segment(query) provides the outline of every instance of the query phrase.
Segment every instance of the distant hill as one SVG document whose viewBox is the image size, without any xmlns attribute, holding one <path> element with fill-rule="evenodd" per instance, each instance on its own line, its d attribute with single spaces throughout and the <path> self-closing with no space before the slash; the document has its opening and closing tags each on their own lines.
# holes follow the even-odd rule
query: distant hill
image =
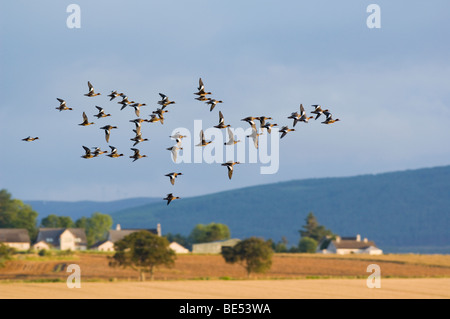
<svg viewBox="0 0 450 319">
<path fill-rule="evenodd" d="M 54 201 L 24 200 L 23 202 L 30 205 L 39 215 L 38 218 L 39 220 L 51 214 L 62 216 L 70 216 L 74 222 L 82 216 L 89 217 L 92 213 L 97 212 L 105 214 L 110 214 L 116 211 L 132 208 L 152 203 L 161 200 L 158 198 L 132 198 L 128 199 L 107 202 L 93 201 L 78 201 L 74 202 Z"/>
<path fill-rule="evenodd" d="M 208 195 L 176 200 L 168 206 L 161 200 L 140 206 L 114 211 L 111 215 L 115 223 L 120 223 L 124 227 L 141 227 L 146 224 L 149 228 L 161 222 L 163 233 L 180 233 L 187 236 L 194 226 L 199 223 L 206 224 L 213 222 L 223 223 L 229 226 L 232 237 L 245 238 L 251 236 L 257 236 L 278 241 L 285 235 L 290 245 L 296 245 L 300 237 L 298 231 L 304 225 L 307 214 L 312 211 L 321 224 L 342 236 L 353 236 L 357 234 L 372 240 L 386 252 L 450 252 L 450 166 L 341 178 L 324 178 L 297 180 L 245 188 Z"/>
</svg>

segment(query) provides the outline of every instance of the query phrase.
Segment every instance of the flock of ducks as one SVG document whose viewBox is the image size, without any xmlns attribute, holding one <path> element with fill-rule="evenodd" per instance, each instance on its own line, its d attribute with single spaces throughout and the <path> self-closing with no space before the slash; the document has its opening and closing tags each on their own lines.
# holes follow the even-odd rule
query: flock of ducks
<svg viewBox="0 0 450 319">
<path fill-rule="evenodd" d="M 129 140 L 134 142 L 131 148 L 133 155 L 129 156 L 134 162 L 148 156 L 140 154 L 140 150 L 135 146 L 142 142 L 148 141 L 148 139 L 142 137 L 141 128 L 141 123 L 146 122 L 152 123 L 159 122 L 164 125 L 164 114 L 170 111 L 166 109 L 169 105 L 177 103 L 169 99 L 167 95 L 159 93 L 161 99 L 157 102 L 159 107 L 151 113 L 149 119 L 140 118 L 140 108 L 146 104 L 132 101 L 123 93 L 116 91 L 112 91 L 108 96 L 112 102 L 115 98 L 119 98 L 123 99 L 117 103 L 121 105 L 120 111 L 130 106 L 138 118 L 128 121 L 135 124 L 135 129 L 133 129 L 135 136 Z M 280 139 L 284 138 L 289 132 L 295 131 L 294 127 L 299 122 L 307 123 L 312 119 L 316 120 L 323 115 L 325 119 L 321 124 L 331 124 L 341 120 L 334 119 L 329 109 L 324 109 L 319 105 L 312 105 L 313 109 L 310 116 L 308 116 L 302 104 L 300 104 L 300 112 L 293 112 L 287 118 L 293 120 L 292 129 L 286 125 L 281 127 L 277 132 L 281 133 Z M 252 133 L 246 136 L 252 139 L 254 145 L 258 150 L 259 144 L 259 138 L 266 130 L 268 134 L 271 134 L 273 126 L 277 128 L 278 124 L 269 122 L 273 118 L 264 116 L 253 117 L 249 116 L 240 120 L 247 122 L 252 129 Z M 219 104 L 224 101 L 216 99 L 210 97 L 212 93 L 206 90 L 202 80 L 200 77 L 195 99 L 206 103 L 209 107 L 210 113 Z M 89 159 L 97 157 L 103 154 L 112 158 L 117 158 L 125 155 L 118 152 L 116 147 L 109 145 L 111 152 L 103 151 L 98 147 L 90 148 L 83 145 L 84 153 L 81 157 L 85 159 Z M 221 111 L 219 111 L 219 123 L 213 127 L 220 129 L 227 129 L 229 140 L 223 144 L 228 146 L 238 144 L 241 140 L 236 140 L 229 124 L 225 124 L 225 119 Z M 176 140 L 176 144 L 166 149 L 171 152 L 174 163 L 177 161 L 178 150 L 183 150 L 182 143 L 182 139 L 186 137 L 177 132 L 169 138 Z M 220 165 L 227 167 L 228 177 L 231 181 L 233 174 L 234 166 L 241 163 L 238 161 L 229 161 Z M 99 128 L 104 130 L 106 143 L 109 143 L 111 131 L 119 127 L 112 125 L 105 125 Z M 67 106 L 66 101 L 58 97 L 59 106 L 55 108 L 60 112 L 73 110 L 73 108 Z M 99 112 L 93 116 L 99 119 L 106 118 L 112 116 L 101 107 L 96 105 L 95 106 Z M 83 96 L 90 97 L 100 96 L 102 93 L 96 93 L 93 85 L 88 80 L 88 92 Z M 195 146 L 204 147 L 212 143 L 212 140 L 206 140 L 202 129 L 200 132 L 200 143 Z M 184 175 L 180 172 L 172 172 L 164 175 L 169 178 L 171 185 L 175 185 L 176 177 Z M 83 111 L 80 126 L 87 126 L 94 125 L 94 122 L 90 122 L 85 112 Z M 173 200 L 181 198 L 170 193 L 162 200 L 166 200 L 168 206 Z M 40 137 L 33 137 L 29 136 L 21 140 L 28 142 L 37 140 Z"/>
</svg>

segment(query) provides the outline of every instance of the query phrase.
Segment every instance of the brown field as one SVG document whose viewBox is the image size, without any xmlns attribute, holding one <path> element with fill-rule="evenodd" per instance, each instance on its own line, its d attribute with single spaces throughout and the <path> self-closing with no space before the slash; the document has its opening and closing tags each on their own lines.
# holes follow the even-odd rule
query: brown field
<svg viewBox="0 0 450 319">
<path fill-rule="evenodd" d="M 107 254 L 79 253 L 73 256 L 48 258 L 40 257 L 20 256 L 8 262 L 4 268 L 0 269 L 0 298 L 154 298 L 158 299 L 185 298 L 353 298 L 450 298 L 450 255 L 398 255 L 364 256 L 360 255 L 338 256 L 307 254 L 275 254 L 270 271 L 247 278 L 244 269 L 239 265 L 226 264 L 220 255 L 178 255 L 173 269 L 157 268 L 154 282 L 137 282 L 137 272 L 129 269 L 112 268 L 108 266 Z M 70 263 L 80 265 L 82 285 L 81 289 L 68 289 L 65 282 L 69 274 L 65 270 Z M 366 271 L 369 264 L 376 264 L 380 267 L 382 280 L 381 289 L 367 288 L 366 279 L 371 274 Z M 44 281 L 59 281 L 53 283 Z"/>
</svg>

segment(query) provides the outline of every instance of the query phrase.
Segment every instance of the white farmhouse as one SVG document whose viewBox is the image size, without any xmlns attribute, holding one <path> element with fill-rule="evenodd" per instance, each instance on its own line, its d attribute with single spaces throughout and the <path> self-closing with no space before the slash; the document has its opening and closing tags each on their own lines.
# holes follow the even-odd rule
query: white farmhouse
<svg viewBox="0 0 450 319">
<path fill-rule="evenodd" d="M 336 236 L 336 239 L 325 238 L 318 244 L 318 248 L 316 253 L 331 254 L 338 254 L 342 255 L 347 254 L 361 254 L 380 255 L 384 252 L 381 249 L 377 248 L 374 242 L 370 241 L 366 238 L 361 240 L 361 236 L 357 233 L 356 237 L 344 237 Z"/>
</svg>

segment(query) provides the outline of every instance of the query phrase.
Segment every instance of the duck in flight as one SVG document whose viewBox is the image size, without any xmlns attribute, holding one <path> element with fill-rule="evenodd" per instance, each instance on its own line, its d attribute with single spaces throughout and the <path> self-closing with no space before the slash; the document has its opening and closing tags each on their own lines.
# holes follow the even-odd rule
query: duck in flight
<svg viewBox="0 0 450 319">
<path fill-rule="evenodd" d="M 254 121 L 259 119 L 258 117 L 254 117 L 251 116 L 247 117 L 243 119 L 240 120 L 243 121 L 247 122 L 251 126 L 253 130 L 257 130 L 256 125 Z"/>
<path fill-rule="evenodd" d="M 210 144 L 211 143 L 213 142 L 211 141 L 206 141 L 205 139 L 203 130 L 201 130 L 200 133 L 200 143 L 195 146 L 200 146 L 202 147 Z"/>
<path fill-rule="evenodd" d="M 125 155 L 123 154 L 119 154 L 117 150 L 114 146 L 108 146 L 111 148 L 111 152 L 108 154 L 106 155 L 112 158 L 117 158 Z"/>
<path fill-rule="evenodd" d="M 91 97 L 97 96 L 102 94 L 100 93 L 95 93 L 93 85 L 88 81 L 89 92 L 87 94 L 83 94 L 86 96 Z"/>
<path fill-rule="evenodd" d="M 159 93 L 160 97 L 161 95 L 161 99 L 159 102 L 158 100 L 158 104 L 162 106 L 162 110 L 163 109 L 169 105 L 171 104 L 175 104 L 175 101 L 170 101 L 168 97 L 168 96 L 164 95 L 166 94 Z"/>
<path fill-rule="evenodd" d="M 162 199 L 165 200 L 167 200 L 167 204 L 168 206 L 171 202 L 172 201 L 176 199 L 180 199 L 181 198 L 177 196 L 173 196 L 173 195 L 174 194 L 170 193 L 168 194 L 167 194 L 166 198 Z"/>
<path fill-rule="evenodd" d="M 271 128 L 275 126 L 278 126 L 278 124 L 273 124 L 268 122 L 266 123 L 262 126 L 262 128 L 266 128 L 269 134 L 271 134 Z"/>
<path fill-rule="evenodd" d="M 22 139 L 22 141 L 24 141 L 29 142 L 34 141 L 40 138 L 38 137 L 33 137 L 29 136 L 27 137 Z"/>
<path fill-rule="evenodd" d="M 82 146 L 85 151 L 85 154 L 81 156 L 82 158 L 89 159 L 95 157 L 93 153 L 92 155 L 92 153 L 88 147 L 84 146 Z"/>
<path fill-rule="evenodd" d="M 172 154 L 173 160 L 173 162 L 177 163 L 176 162 L 178 153 L 177 152 L 178 150 L 182 150 L 183 148 L 176 145 L 173 146 L 166 149 L 169 150 L 170 150 Z"/>
<path fill-rule="evenodd" d="M 142 106 L 146 106 L 146 104 L 144 103 L 134 103 L 129 105 L 135 109 L 135 113 L 137 117 L 138 116 L 139 118 L 140 111 L 140 107 Z"/>
<path fill-rule="evenodd" d="M 107 143 L 109 143 L 110 133 L 111 133 L 111 129 L 117 129 L 117 126 L 107 125 L 100 128 L 101 130 L 102 128 L 105 132 L 105 139 Z"/>
<path fill-rule="evenodd" d="M 226 166 L 228 170 L 228 176 L 230 180 L 231 180 L 233 173 L 234 168 L 233 170 L 234 165 L 239 164 L 241 163 L 239 162 L 237 162 L 229 161 L 220 165 L 225 166 Z"/>
<path fill-rule="evenodd" d="M 133 138 L 129 140 L 136 142 L 132 145 L 135 146 L 139 143 L 141 142 L 148 141 L 148 138 L 143 138 L 141 132 L 137 130 L 132 130 L 135 132 L 136 136 Z"/>
<path fill-rule="evenodd" d="M 219 111 L 219 124 L 213 127 L 221 129 L 226 128 L 231 126 L 229 125 L 225 125 L 224 122 L 224 117 L 221 111 Z"/>
<path fill-rule="evenodd" d="M 136 148 L 132 148 L 130 149 L 134 151 L 134 154 L 129 158 L 133 158 L 133 162 L 134 162 L 139 159 L 145 157 L 147 157 L 147 155 L 142 155 L 140 154 L 140 150 Z"/>
<path fill-rule="evenodd" d="M 199 95 L 201 97 L 205 97 L 205 96 L 213 93 L 209 92 L 206 92 L 205 89 L 204 84 L 201 78 L 199 78 L 199 81 L 198 92 L 193 93 L 196 95 Z"/>
<path fill-rule="evenodd" d="M 98 118 L 98 119 L 106 117 L 111 116 L 111 114 L 106 114 L 103 108 L 99 106 L 95 106 L 98 110 L 99 111 L 98 114 L 94 115 L 94 116 Z"/>
<path fill-rule="evenodd" d="M 283 126 L 279 131 L 281 134 L 282 132 L 280 139 L 284 137 L 288 132 L 295 131 L 295 129 L 289 129 L 288 126 Z"/>
<path fill-rule="evenodd" d="M 210 98 L 205 98 L 207 102 L 205 103 L 208 105 L 210 105 L 210 113 L 213 110 L 218 103 L 223 103 L 223 101 Z M 205 101 L 204 99 L 203 101 Z"/>
<path fill-rule="evenodd" d="M 170 181 L 170 182 L 173 186 L 175 182 L 175 180 L 177 177 L 178 176 L 184 175 L 181 173 L 171 172 L 173 173 L 166 174 L 165 176 L 169 177 Z"/>
<path fill-rule="evenodd" d="M 234 138 L 234 134 L 229 127 L 228 129 L 227 127 L 229 139 L 228 142 L 224 143 L 224 145 L 233 145 L 241 141 Z"/>
<path fill-rule="evenodd" d="M 113 91 L 107 96 L 110 97 L 110 101 L 111 101 L 117 97 L 122 96 L 125 94 L 123 93 L 118 93 L 117 91 Z"/>
<path fill-rule="evenodd" d="M 65 100 L 58 98 L 57 99 L 60 103 L 59 107 L 55 107 L 60 111 L 67 110 L 71 110 L 73 109 L 67 106 Z"/>
<path fill-rule="evenodd" d="M 259 136 L 263 134 L 262 133 L 258 133 L 257 130 L 252 128 L 252 132 L 249 136 L 248 134 L 247 137 L 252 138 L 255 148 L 258 149 L 259 145 Z"/>
<path fill-rule="evenodd" d="M 82 115 L 83 119 L 83 122 L 78 125 L 84 126 L 88 126 L 89 125 L 96 124 L 93 122 L 89 122 L 87 115 L 85 113 L 84 111 Z"/>
<path fill-rule="evenodd" d="M 107 151 L 103 151 L 98 147 L 94 147 L 94 149 L 93 153 L 94 157 L 96 157 L 102 154 L 107 153 Z"/>
<path fill-rule="evenodd" d="M 334 123 L 338 121 L 340 121 L 340 119 L 336 118 L 338 119 L 333 119 L 331 114 L 328 115 L 330 116 L 327 116 L 326 120 L 320 123 L 325 124 L 330 124 Z"/>
</svg>

